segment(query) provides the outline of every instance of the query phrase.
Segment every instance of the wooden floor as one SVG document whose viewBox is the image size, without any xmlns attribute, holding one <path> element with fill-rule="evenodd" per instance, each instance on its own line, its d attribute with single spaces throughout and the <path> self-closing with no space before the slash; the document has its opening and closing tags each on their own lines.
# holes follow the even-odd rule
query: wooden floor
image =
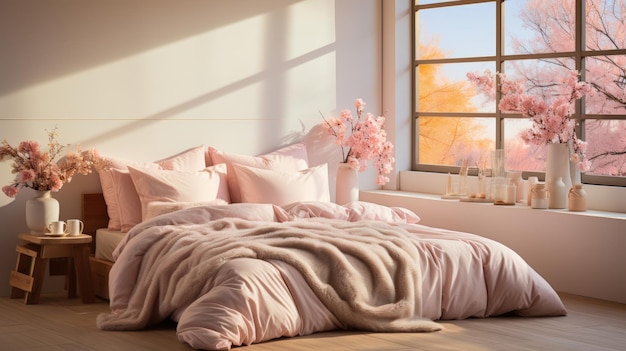
<svg viewBox="0 0 626 351">
<path fill-rule="evenodd" d="M 432 333 L 383 334 L 352 332 L 340 332 L 322 333 L 311 336 L 277 340 L 235 349 L 244 351 L 299 350 L 345 351 L 352 350 L 508 350 L 626 350 L 626 305 L 563 294 L 562 298 L 570 313 L 567 317 L 544 318 L 505 317 L 442 322 L 444 331 Z M 130 332 L 109 332 L 96 329 L 95 320 L 97 314 L 108 311 L 108 304 L 100 299 L 96 304 L 82 305 L 79 299 L 67 299 L 60 295 L 43 295 L 39 305 L 24 305 L 21 299 L 0 298 L 0 350 L 70 350 L 74 351 L 105 350 L 163 350 L 174 351 L 192 349 L 177 340 L 174 323 L 167 323 L 146 331 Z"/>
</svg>

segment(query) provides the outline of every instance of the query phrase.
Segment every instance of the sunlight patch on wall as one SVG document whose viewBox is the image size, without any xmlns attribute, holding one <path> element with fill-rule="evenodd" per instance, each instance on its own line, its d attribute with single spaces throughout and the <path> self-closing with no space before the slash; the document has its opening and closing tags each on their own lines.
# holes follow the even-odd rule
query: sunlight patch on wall
<svg viewBox="0 0 626 351">
<path fill-rule="evenodd" d="M 278 118 L 289 115 L 302 108 L 302 95 L 293 94 L 290 89 L 301 86 L 305 92 L 325 91 L 325 96 L 335 88 L 334 33 L 334 1 L 305 1 L 272 10 L 215 28 L 209 31 L 54 79 L 13 92 L 0 98 L 0 109 L 8 118 L 23 119 L 234 119 Z"/>
</svg>

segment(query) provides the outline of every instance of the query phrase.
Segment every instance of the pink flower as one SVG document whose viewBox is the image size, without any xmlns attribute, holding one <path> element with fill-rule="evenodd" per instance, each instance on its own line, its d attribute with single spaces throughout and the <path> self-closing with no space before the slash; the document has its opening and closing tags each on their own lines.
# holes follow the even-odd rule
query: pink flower
<svg viewBox="0 0 626 351">
<path fill-rule="evenodd" d="M 34 181 L 36 176 L 35 172 L 31 169 L 27 169 L 22 171 L 19 173 L 19 182 L 22 183 L 27 183 L 32 182 Z"/>
<path fill-rule="evenodd" d="M 355 107 L 357 111 L 357 115 L 358 114 L 362 113 L 366 104 L 362 99 L 358 98 L 355 102 Z"/>
<path fill-rule="evenodd" d="M 2 190 L 5 194 L 7 196 L 13 198 L 15 197 L 19 190 L 17 187 L 9 185 L 5 186 L 3 186 Z"/>
<path fill-rule="evenodd" d="M 39 145 L 37 142 L 31 141 L 24 141 L 19 144 L 17 151 L 20 153 L 26 154 L 37 153 L 39 152 Z"/>
<path fill-rule="evenodd" d="M 578 163 L 579 170 L 583 172 L 585 172 L 589 170 L 591 166 L 591 162 L 588 160 L 583 160 Z"/>
</svg>

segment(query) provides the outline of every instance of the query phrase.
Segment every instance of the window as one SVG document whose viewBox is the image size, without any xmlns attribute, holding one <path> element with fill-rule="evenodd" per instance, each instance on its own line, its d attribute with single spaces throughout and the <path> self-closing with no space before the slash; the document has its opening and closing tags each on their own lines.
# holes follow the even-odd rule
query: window
<svg viewBox="0 0 626 351">
<path fill-rule="evenodd" d="M 452 1 L 432 0 L 416 0 L 414 18 L 414 170 L 442 172 L 455 172 L 466 159 L 470 166 L 489 166 L 492 149 L 505 149 L 507 168 L 542 177 L 545 167 L 546 146 L 527 145 L 519 134 L 531 126 L 531 120 L 519 114 L 502 112 L 497 107 L 500 96 L 489 98 L 480 94 L 466 76 L 468 72 L 481 73 L 486 70 L 503 73 L 510 79 L 524 79 L 527 89 L 549 91 L 558 77 L 564 77 L 572 70 L 579 70 L 582 79 L 593 87 L 592 92 L 573 104 L 576 135 L 587 142 L 586 156 L 591 162 L 590 169 L 583 174 L 583 182 L 588 183 L 626 186 L 626 35 L 626 2 L 622 0 L 467 0 Z"/>
</svg>

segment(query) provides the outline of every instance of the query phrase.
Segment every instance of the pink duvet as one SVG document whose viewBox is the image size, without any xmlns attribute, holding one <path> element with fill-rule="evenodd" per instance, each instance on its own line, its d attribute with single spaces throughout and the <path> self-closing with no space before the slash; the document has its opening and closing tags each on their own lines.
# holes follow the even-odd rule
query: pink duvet
<svg viewBox="0 0 626 351">
<path fill-rule="evenodd" d="M 264 207 L 241 212 L 242 207 L 229 206 L 223 207 L 205 207 L 182 210 L 142 223 L 129 232 L 115 252 L 117 258 L 110 275 L 111 313 L 99 315 L 97 323 L 104 330 L 131 330 L 140 329 L 169 318 L 178 322 L 177 331 L 179 339 L 197 349 L 220 350 L 286 336 L 295 336 L 336 329 L 356 329 L 380 332 L 415 332 L 440 330 L 439 325 L 431 320 L 494 316 L 511 312 L 524 316 L 554 316 L 567 314 L 555 291 L 517 254 L 499 243 L 471 234 L 449 231 L 398 221 L 334 219 L 332 215 L 312 216 L 315 211 L 307 211 L 306 220 L 290 215 L 280 208 Z"/>
</svg>

